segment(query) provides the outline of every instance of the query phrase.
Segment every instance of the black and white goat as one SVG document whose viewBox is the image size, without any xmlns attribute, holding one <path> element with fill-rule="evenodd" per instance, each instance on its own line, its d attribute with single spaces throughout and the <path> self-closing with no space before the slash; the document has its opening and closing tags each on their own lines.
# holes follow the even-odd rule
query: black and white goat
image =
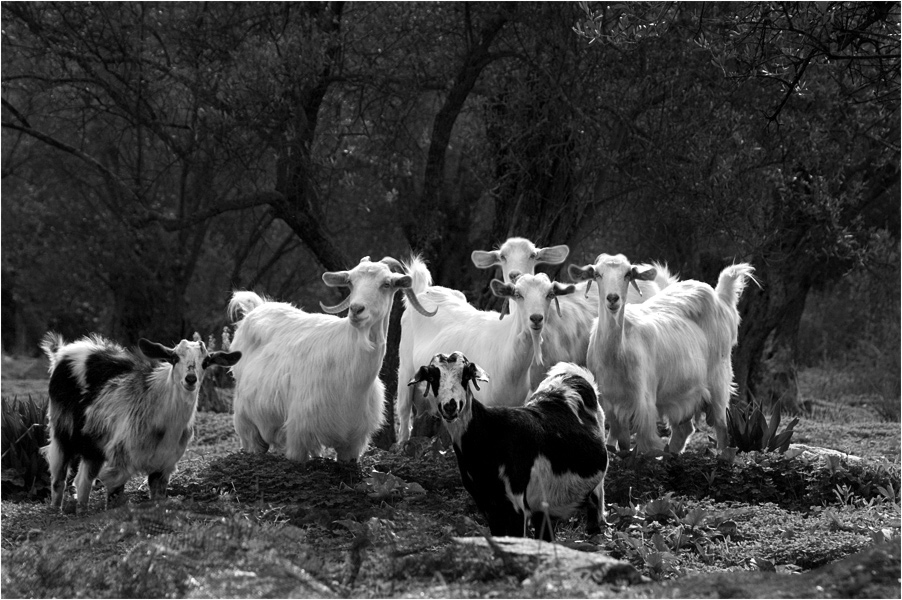
<svg viewBox="0 0 902 600">
<path fill-rule="evenodd" d="M 513 307 L 513 318 L 500 321 L 498 312 L 479 310 L 470 305 L 460 293 L 445 287 L 431 285 L 432 278 L 424 262 L 415 256 L 404 264 L 412 279 L 413 298 L 440 311 L 434 318 L 425 318 L 407 309 L 401 319 L 402 332 L 399 346 L 398 411 L 398 443 L 404 445 L 410 438 L 413 406 L 423 410 L 423 403 L 415 390 L 408 389 L 406 382 L 413 377 L 418 366 L 430 361 L 436 353 L 458 350 L 484 366 L 492 373 L 493 380 L 479 393 L 485 405 L 519 406 L 525 402 L 531 389 L 530 365 L 542 363 L 542 337 L 548 317 L 559 308 L 559 300 L 574 292 L 575 286 L 551 281 L 546 274 L 533 275 L 523 274 L 510 284 L 493 279 L 490 287 L 494 295 L 508 299 Z M 425 409 L 434 414 L 430 403 Z"/>
<path fill-rule="evenodd" d="M 153 363 L 98 335 L 90 335 L 67 345 L 60 335 L 51 332 L 46 334 L 41 346 L 50 360 L 49 407 L 50 443 L 41 450 L 49 463 L 51 478 L 51 506 L 61 507 L 69 467 L 80 463 L 75 482 L 79 508 L 86 509 L 93 481 L 99 478 L 106 488 L 108 505 L 120 501 L 126 482 L 137 473 L 147 473 L 150 498 L 155 499 L 165 497 L 169 479 L 192 437 L 198 394 L 206 369 L 211 366 L 231 366 L 239 360 L 241 353 L 208 352 L 203 342 L 182 340 L 174 349 L 143 339 L 139 340 L 139 349 L 147 358 L 165 361 L 161 364 Z"/>
<path fill-rule="evenodd" d="M 478 381 L 488 381 L 487 373 L 460 352 L 434 355 L 429 365 L 421 366 L 409 385 L 427 382 L 425 394 L 431 389 L 444 424 L 450 434 L 464 485 L 485 517 L 493 535 L 526 536 L 526 517 L 530 517 L 536 536 L 552 541 L 554 522 L 568 518 L 580 505 L 586 509 L 589 534 L 598 534 L 605 525 L 603 479 L 609 462 L 604 443 L 604 415 L 599 405 L 593 375 L 585 369 L 571 363 L 557 363 L 523 407 L 487 407 L 473 396 L 470 385 L 479 390 Z"/>
</svg>

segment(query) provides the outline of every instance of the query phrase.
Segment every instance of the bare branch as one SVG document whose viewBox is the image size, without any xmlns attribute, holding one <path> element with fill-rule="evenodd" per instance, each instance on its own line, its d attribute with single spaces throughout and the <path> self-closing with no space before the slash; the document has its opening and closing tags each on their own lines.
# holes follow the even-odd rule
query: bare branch
<svg viewBox="0 0 902 600">
<path fill-rule="evenodd" d="M 195 226 L 212 218 L 229 212 L 238 211 L 260 206 L 272 205 L 284 201 L 284 195 L 276 191 L 263 191 L 227 202 L 223 202 L 179 219 L 156 214 L 148 214 L 134 225 L 138 227 L 145 227 L 157 222 L 167 231 L 178 231 Z"/>
<path fill-rule="evenodd" d="M 115 174 L 94 158 L 80 150 L 34 128 L 24 125 L 20 125 L 3 120 L 2 127 L 22 132 L 35 138 L 53 147 L 70 154 L 83 161 L 92 167 L 107 180 L 110 184 L 124 192 L 131 197 L 136 199 L 140 199 L 133 189 L 124 182 Z"/>
</svg>

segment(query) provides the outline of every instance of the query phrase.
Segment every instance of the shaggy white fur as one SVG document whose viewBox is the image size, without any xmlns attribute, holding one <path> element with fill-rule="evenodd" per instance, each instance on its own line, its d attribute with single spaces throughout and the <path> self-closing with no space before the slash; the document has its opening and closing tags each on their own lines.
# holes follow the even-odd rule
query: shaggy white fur
<svg viewBox="0 0 902 600">
<path fill-rule="evenodd" d="M 669 446 L 670 452 L 681 453 L 694 429 L 692 417 L 704 409 L 709 424 L 715 428 L 719 449 L 727 446 L 726 411 L 732 388 L 731 347 L 736 344 L 739 315 L 736 307 L 740 294 L 752 276 L 753 268 L 745 263 L 732 265 L 721 272 L 716 290 L 707 284 L 691 280 L 672 283 L 643 304 L 625 304 L 627 288 L 634 282 L 655 279 L 655 268 L 642 265 L 633 267 L 623 255 L 600 254 L 593 265 L 570 268 L 571 276 L 598 282 L 597 316 L 590 337 L 586 363 L 596 376 L 603 406 L 611 424 L 611 437 L 622 450 L 630 447 L 630 423 L 637 434 L 637 447 L 640 452 L 661 451 L 665 446 L 657 434 L 658 414 L 669 421 L 673 431 Z"/>
<path fill-rule="evenodd" d="M 530 389 L 530 364 L 543 362 L 542 340 L 547 330 L 546 323 L 557 310 L 550 305 L 574 292 L 574 286 L 552 282 L 545 274 L 520 276 L 514 283 L 492 282 L 493 293 L 509 299 L 516 309 L 510 318 L 501 320 L 497 311 L 480 311 L 466 302 L 460 293 L 445 287 L 431 285 L 432 278 L 424 262 L 418 257 L 412 257 L 405 265 L 413 280 L 412 289 L 421 304 L 428 308 L 437 307 L 437 316 L 428 319 L 413 311 L 407 309 L 401 318 L 402 332 L 399 350 L 398 404 L 399 429 L 397 442 L 405 443 L 410 437 L 411 417 L 415 389 L 406 386 L 420 365 L 428 363 L 436 353 L 460 351 L 489 370 L 493 375 L 479 394 L 486 404 L 513 406 L 524 404 Z M 420 407 L 429 410 L 431 405 L 421 402 Z"/>
</svg>

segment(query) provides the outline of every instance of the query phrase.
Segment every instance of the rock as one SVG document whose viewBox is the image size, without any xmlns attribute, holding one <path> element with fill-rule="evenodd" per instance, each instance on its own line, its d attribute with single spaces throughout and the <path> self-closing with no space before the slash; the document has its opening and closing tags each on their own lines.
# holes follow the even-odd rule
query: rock
<svg viewBox="0 0 902 600">
<path fill-rule="evenodd" d="M 598 583 L 637 584 L 647 580 L 630 563 L 612 558 L 600 552 L 586 552 L 572 549 L 562 545 L 529 538 L 509 537 L 492 537 L 493 545 L 484 537 L 454 537 L 454 543 L 463 546 L 472 546 L 491 549 L 494 554 L 506 562 L 516 558 L 525 558 L 538 564 L 529 566 L 532 571 L 545 564 L 556 566 L 565 565 L 568 574 L 578 577 L 589 576 Z"/>
<path fill-rule="evenodd" d="M 833 460 L 840 459 L 851 461 L 858 461 L 862 460 L 860 457 L 832 449 L 793 443 L 794 444 L 790 444 L 785 454 L 789 458 L 801 457 L 811 462 L 821 459 L 825 461 L 829 460 L 828 457 L 834 457 Z"/>
</svg>

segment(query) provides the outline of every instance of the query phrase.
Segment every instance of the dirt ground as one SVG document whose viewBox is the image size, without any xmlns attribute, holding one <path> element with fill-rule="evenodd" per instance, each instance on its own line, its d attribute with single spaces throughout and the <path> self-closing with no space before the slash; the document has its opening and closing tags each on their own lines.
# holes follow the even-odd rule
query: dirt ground
<svg viewBox="0 0 902 600">
<path fill-rule="evenodd" d="M 497 548 L 465 544 L 459 539 L 485 537 L 485 522 L 462 486 L 453 452 L 432 440 L 417 437 L 404 451 L 372 449 L 355 465 L 339 464 L 326 457 L 301 465 L 272 454 L 251 455 L 240 452 L 229 414 L 198 413 L 195 436 L 172 481 L 167 502 L 150 503 L 145 483 L 136 477 L 127 488 L 130 505 L 105 511 L 102 489 L 95 489 L 87 514 L 62 514 L 39 502 L 2 502 L 3 597 L 539 597 L 899 597 L 899 503 L 872 503 L 800 511 L 770 504 L 725 502 L 703 499 L 673 500 L 684 511 L 699 511 L 735 527 L 728 539 L 711 527 L 697 529 L 706 549 L 685 548 L 676 555 L 630 551 L 626 535 L 693 533 L 683 524 L 671 521 L 666 528 L 643 522 L 641 529 L 620 527 L 594 538 L 587 536 L 583 520 L 575 518 L 556 530 L 561 547 L 615 558 L 625 566 L 619 569 L 578 568 L 565 560 L 513 555 Z M 797 428 L 799 442 L 828 445 L 844 452 L 866 454 L 879 450 L 898 464 L 899 424 L 875 424 L 864 418 L 845 423 L 805 421 Z M 4 367 L 3 393 L 39 393 L 44 382 L 7 379 Z M 629 492 L 626 501 L 609 502 L 609 520 L 636 507 L 650 507 Z M 707 432 L 697 433 L 686 455 L 704 457 Z M 614 485 L 629 463 L 615 460 L 609 478 Z M 672 569 L 653 569 L 657 559 L 673 562 Z M 885 531 L 889 541 L 881 544 L 874 531 Z"/>
</svg>

